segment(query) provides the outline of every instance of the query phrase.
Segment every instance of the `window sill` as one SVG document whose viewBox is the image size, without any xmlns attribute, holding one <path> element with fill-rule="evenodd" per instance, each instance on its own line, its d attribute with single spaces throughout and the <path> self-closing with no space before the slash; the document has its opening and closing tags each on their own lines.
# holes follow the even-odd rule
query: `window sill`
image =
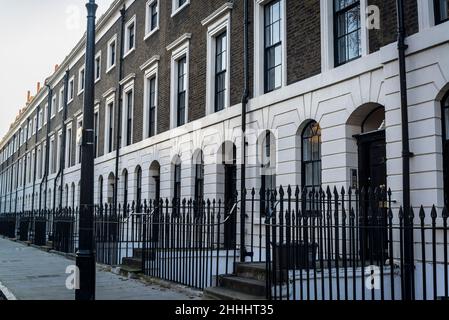
<svg viewBox="0 0 449 320">
<path fill-rule="evenodd" d="M 116 65 L 115 64 L 111 66 L 106 70 L 106 74 L 110 73 L 115 67 Z"/>
<path fill-rule="evenodd" d="M 83 89 L 77 93 L 78 96 L 82 94 L 83 92 L 84 94 L 84 89 Z"/>
<path fill-rule="evenodd" d="M 97 78 L 94 82 L 94 84 L 98 83 L 101 79 L 101 77 Z"/>
<path fill-rule="evenodd" d="M 176 10 L 172 12 L 171 17 L 172 19 L 175 16 L 185 8 L 189 5 L 190 5 L 190 1 L 188 1 L 180 7 L 179 6 Z"/>
<path fill-rule="evenodd" d="M 158 31 L 159 31 L 159 26 L 156 27 L 156 28 L 149 32 L 147 32 L 143 40 L 145 41 Z"/>
<path fill-rule="evenodd" d="M 129 55 L 135 51 L 135 47 L 133 47 L 133 48 L 129 50 L 124 54 L 123 59 L 124 59 Z"/>
<path fill-rule="evenodd" d="M 68 105 L 72 103 L 74 99 L 73 98 L 71 99 L 67 102 Z"/>
</svg>

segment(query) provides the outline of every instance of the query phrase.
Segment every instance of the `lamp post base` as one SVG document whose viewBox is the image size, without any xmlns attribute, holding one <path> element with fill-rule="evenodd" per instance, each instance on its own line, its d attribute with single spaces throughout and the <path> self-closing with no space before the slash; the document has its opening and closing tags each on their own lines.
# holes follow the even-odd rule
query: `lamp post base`
<svg viewBox="0 0 449 320">
<path fill-rule="evenodd" d="M 95 254 L 93 251 L 78 251 L 76 254 L 76 265 L 80 273 L 79 276 L 80 281 L 79 285 L 79 289 L 75 290 L 75 300 L 91 301 L 95 300 L 96 267 Z"/>
</svg>

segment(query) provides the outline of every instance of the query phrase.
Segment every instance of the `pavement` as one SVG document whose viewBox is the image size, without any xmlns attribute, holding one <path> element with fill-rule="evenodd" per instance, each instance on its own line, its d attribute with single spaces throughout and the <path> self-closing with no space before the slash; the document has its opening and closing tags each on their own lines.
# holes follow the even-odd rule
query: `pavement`
<svg viewBox="0 0 449 320">
<path fill-rule="evenodd" d="M 66 288 L 66 279 L 71 274 L 66 274 L 66 268 L 75 264 L 75 262 L 63 256 L 45 251 L 0 237 L 0 301 L 4 296 L 9 300 L 74 300 L 74 291 Z M 97 265 L 96 300 L 195 300 L 200 299 L 201 293 L 179 285 L 159 281 L 149 282 L 124 277 L 112 272 L 108 267 Z"/>
</svg>

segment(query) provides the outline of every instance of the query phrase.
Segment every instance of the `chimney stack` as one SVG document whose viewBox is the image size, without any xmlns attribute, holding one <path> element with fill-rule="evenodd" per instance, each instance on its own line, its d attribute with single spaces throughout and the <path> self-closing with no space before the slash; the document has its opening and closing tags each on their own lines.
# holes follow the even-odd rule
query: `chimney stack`
<svg viewBox="0 0 449 320">
<path fill-rule="evenodd" d="M 57 63 L 54 68 L 54 72 L 55 72 L 59 69 L 59 65 Z"/>
<path fill-rule="evenodd" d="M 39 82 L 37 82 L 37 92 L 38 94 L 41 88 L 41 83 Z"/>
<path fill-rule="evenodd" d="M 29 89 L 27 92 L 27 103 L 29 103 L 31 99 L 31 93 Z"/>
</svg>

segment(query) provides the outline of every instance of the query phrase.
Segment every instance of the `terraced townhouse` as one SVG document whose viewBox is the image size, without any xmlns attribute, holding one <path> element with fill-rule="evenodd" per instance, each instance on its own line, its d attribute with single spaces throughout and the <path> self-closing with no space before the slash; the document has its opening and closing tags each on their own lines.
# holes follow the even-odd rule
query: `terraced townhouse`
<svg viewBox="0 0 449 320">
<path fill-rule="evenodd" d="M 248 22 L 246 26 L 243 1 L 151 0 L 116 0 L 99 20 L 96 29 L 95 88 L 95 198 L 97 203 L 124 203 L 156 198 L 177 198 L 230 199 L 240 183 L 242 155 L 242 100 L 245 104 L 245 77 L 249 82 L 246 121 L 247 131 L 246 188 L 274 188 L 290 185 L 308 188 L 330 185 L 350 187 L 388 186 L 397 205 L 402 202 L 401 124 L 396 14 L 395 1 L 361 0 L 249 1 Z M 1 143 L 1 213 L 79 205 L 80 151 L 77 137 L 83 121 L 84 61 L 85 39 L 83 37 L 54 72 L 27 102 Z M 405 0 L 407 88 L 411 152 L 411 204 L 442 207 L 449 199 L 448 134 L 449 104 L 449 47 L 448 0 Z M 244 27 L 248 27 L 248 54 L 245 62 Z"/>
</svg>

